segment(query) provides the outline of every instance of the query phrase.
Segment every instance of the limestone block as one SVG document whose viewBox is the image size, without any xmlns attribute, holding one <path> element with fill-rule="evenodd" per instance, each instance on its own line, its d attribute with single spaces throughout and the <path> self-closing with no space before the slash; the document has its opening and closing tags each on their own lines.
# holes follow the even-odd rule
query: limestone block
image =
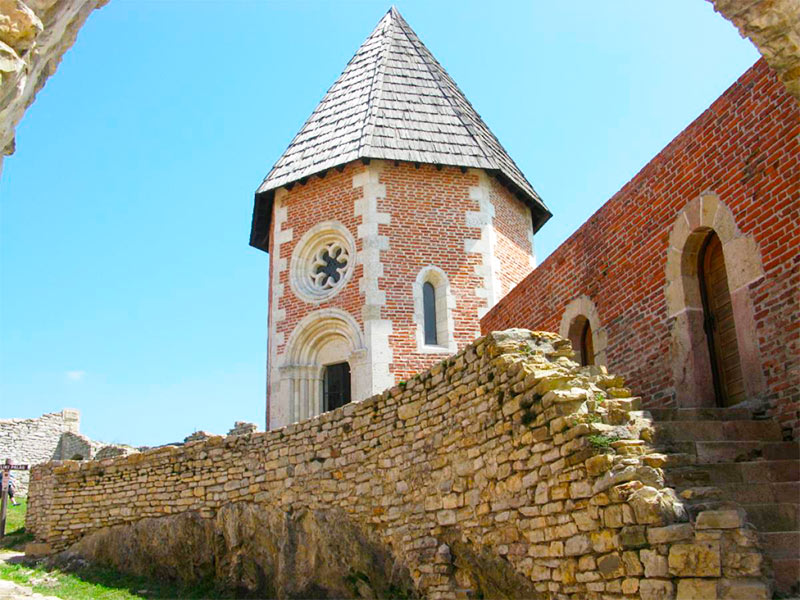
<svg viewBox="0 0 800 600">
<path fill-rule="evenodd" d="M 419 415 L 422 404 L 420 400 L 416 402 L 411 402 L 403 404 L 398 407 L 398 417 L 402 420 L 408 420 Z"/>
<path fill-rule="evenodd" d="M 714 600 L 717 596 L 717 580 L 691 579 L 681 579 L 678 583 L 676 600 Z"/>
<path fill-rule="evenodd" d="M 762 262 L 758 245 L 751 236 L 744 236 L 731 240 L 723 245 L 723 252 L 726 258 L 725 263 L 730 290 L 734 291 L 759 279 L 764 277 Z"/>
<path fill-rule="evenodd" d="M 695 543 L 674 544 L 670 549 L 668 561 L 669 565 L 669 572 L 673 575 L 685 577 L 719 577 L 721 573 L 720 546 L 719 542 L 699 542 Z"/>
<path fill-rule="evenodd" d="M 726 577 L 757 577 L 762 574 L 763 560 L 763 556 L 759 551 L 743 552 L 737 552 L 732 549 L 728 549 L 723 555 L 723 572 Z"/>
<path fill-rule="evenodd" d="M 635 526 L 627 526 L 622 528 L 619 535 L 621 543 L 623 548 L 629 548 L 634 549 L 646 546 L 648 543 L 646 535 L 646 527 L 637 525 Z"/>
<path fill-rule="evenodd" d="M 639 580 L 634 578 L 628 578 L 622 581 L 621 591 L 627 595 L 632 595 L 637 593 L 639 589 Z"/>
<path fill-rule="evenodd" d="M 658 553 L 656 550 L 646 549 L 640 550 L 640 559 L 644 569 L 645 576 L 648 578 L 661 577 L 665 577 L 669 576 L 669 571 L 667 557 Z"/>
<path fill-rule="evenodd" d="M 670 580 L 652 579 L 645 579 L 640 581 L 640 594 L 641 600 L 673 600 L 674 596 L 674 585 Z"/>
<path fill-rule="evenodd" d="M 622 554 L 623 563 L 626 575 L 631 576 L 639 576 L 644 573 L 644 569 L 637 552 L 633 551 L 624 551 Z"/>
<path fill-rule="evenodd" d="M 647 540 L 651 545 L 655 545 L 688 539 L 694 535 L 694 531 L 692 525 L 688 523 L 680 523 L 658 528 L 651 527 L 647 531 Z"/>
<path fill-rule="evenodd" d="M 762 581 L 743 579 L 722 579 L 719 583 L 720 598 L 727 600 L 768 600 L 772 597 L 772 593 L 767 583 Z"/>
<path fill-rule="evenodd" d="M 737 529 L 741 527 L 745 524 L 746 520 L 743 510 L 740 509 L 736 510 L 707 510 L 698 514 L 696 521 L 696 528 L 700 530 L 705 529 Z"/>
<path fill-rule="evenodd" d="M 619 553 L 610 553 L 612 554 L 607 554 L 597 559 L 597 568 L 601 575 L 606 579 L 615 579 L 624 575 L 624 567 L 622 559 Z"/>
<path fill-rule="evenodd" d="M 20 53 L 32 47 L 36 38 L 43 29 L 42 23 L 33 11 L 20 0 L 0 0 L 0 40 Z"/>
<path fill-rule="evenodd" d="M 586 554 L 592 549 L 592 542 L 588 535 L 576 535 L 566 540 L 564 552 L 566 556 L 576 556 Z"/>
<path fill-rule="evenodd" d="M 595 477 L 609 470 L 613 464 L 613 456 L 609 454 L 600 454 L 587 459 L 584 463 L 586 467 L 587 471 L 590 476 Z"/>
<path fill-rule="evenodd" d="M 663 476 L 660 471 L 644 465 L 631 465 L 618 464 L 595 481 L 592 491 L 596 494 L 605 490 L 617 484 L 634 480 L 647 484 L 659 487 L 663 486 Z"/>
<path fill-rule="evenodd" d="M 685 507 L 677 498 L 673 490 L 669 488 L 658 489 L 646 486 L 632 494 L 629 502 L 635 513 L 637 524 L 667 524 L 688 519 Z"/>
</svg>

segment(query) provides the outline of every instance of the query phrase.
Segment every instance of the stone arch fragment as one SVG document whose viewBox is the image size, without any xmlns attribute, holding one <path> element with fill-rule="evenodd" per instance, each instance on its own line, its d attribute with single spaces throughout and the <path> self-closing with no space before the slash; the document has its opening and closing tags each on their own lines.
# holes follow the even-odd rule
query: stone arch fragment
<svg viewBox="0 0 800 600">
<path fill-rule="evenodd" d="M 753 306 L 749 287 L 765 277 L 759 249 L 753 237 L 742 233 L 737 225 L 732 212 L 713 191 L 707 191 L 691 202 L 678 214 L 671 229 L 667 253 L 665 295 L 668 326 L 670 330 L 670 353 L 676 402 L 679 407 L 709 407 L 715 405 L 715 400 L 710 360 L 703 324 L 703 310 L 698 273 L 698 261 L 703 242 L 712 231 L 719 237 L 724 257 L 737 332 L 737 342 L 748 398 L 755 398 L 763 394 L 765 383 L 760 363 Z"/>
</svg>

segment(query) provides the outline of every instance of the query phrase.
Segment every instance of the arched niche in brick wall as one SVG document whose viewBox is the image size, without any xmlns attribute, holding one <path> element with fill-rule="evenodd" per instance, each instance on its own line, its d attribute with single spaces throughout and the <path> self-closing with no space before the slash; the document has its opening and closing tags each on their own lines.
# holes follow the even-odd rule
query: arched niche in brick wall
<svg viewBox="0 0 800 600">
<path fill-rule="evenodd" d="M 331 308 L 312 312 L 302 319 L 293 330 L 288 340 L 282 364 L 279 369 L 280 377 L 280 396 L 288 399 L 290 423 L 313 417 L 323 411 L 322 385 L 325 365 L 346 362 L 350 365 L 353 400 L 362 400 L 370 394 L 364 383 L 369 381 L 368 373 L 367 352 L 359 326 L 351 315 L 341 309 Z"/>
<path fill-rule="evenodd" d="M 677 216 L 670 233 L 666 265 L 666 288 L 667 325 L 670 331 L 670 353 L 676 402 L 679 407 L 713 407 L 716 402 L 707 338 L 703 326 L 704 313 L 698 271 L 701 248 L 712 231 L 717 235 L 721 243 L 736 328 L 736 340 L 744 378 L 746 397 L 750 399 L 760 397 L 765 387 L 758 347 L 753 306 L 749 286 L 765 277 L 758 246 L 752 236 L 744 235 L 737 226 L 733 213 L 714 193 L 709 191 L 687 204 Z"/>
<path fill-rule="evenodd" d="M 576 352 L 576 360 L 580 363 L 603 365 L 607 365 L 607 333 L 601 322 L 597 309 L 593 301 L 586 295 L 581 295 L 568 303 L 564 310 L 559 329 L 559 334 L 573 342 L 573 348 Z M 591 344 L 582 344 L 580 339 L 587 322 L 590 328 L 591 336 Z M 587 349 L 583 346 L 589 346 L 592 356 L 582 360 L 582 353 Z"/>
</svg>

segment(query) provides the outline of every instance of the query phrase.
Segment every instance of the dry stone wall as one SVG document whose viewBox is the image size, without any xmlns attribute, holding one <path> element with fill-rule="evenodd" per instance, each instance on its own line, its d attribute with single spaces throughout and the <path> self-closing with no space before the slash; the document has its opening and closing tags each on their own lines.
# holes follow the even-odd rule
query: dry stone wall
<svg viewBox="0 0 800 600">
<path fill-rule="evenodd" d="M 62 435 L 68 432 L 77 434 L 80 423 L 80 412 L 72 409 L 65 409 L 61 412 L 45 414 L 37 418 L 25 419 L 0 419 L 0 460 L 11 459 L 14 464 L 26 464 L 33 465 L 64 457 L 58 450 Z M 14 475 L 18 484 L 18 492 L 23 496 L 27 494 L 29 473 L 24 471 L 16 471 Z"/>
<path fill-rule="evenodd" d="M 12 154 L 15 146 L 14 132 L 25 111 L 47 80 L 55 71 L 63 55 L 73 44 L 79 30 L 93 10 L 106 4 L 107 0 L 6 0 L 0 0 L 0 174 L 2 170 L 3 156 Z"/>
<path fill-rule="evenodd" d="M 556 598 L 768 598 L 765 563 L 755 534 L 735 505 L 694 505 L 663 484 L 667 457 L 651 449 L 652 423 L 619 379 L 599 367 L 580 367 L 572 360 L 570 343 L 553 334 L 511 330 L 489 334 L 428 371 L 375 397 L 279 430 L 204 440 L 103 461 L 51 463 L 34 468 L 27 526 L 37 538 L 30 553 L 66 550 L 127 571 L 189 580 L 213 577 L 230 588 L 267 597 L 421 595 L 431 598 L 505 597 Z"/>
</svg>

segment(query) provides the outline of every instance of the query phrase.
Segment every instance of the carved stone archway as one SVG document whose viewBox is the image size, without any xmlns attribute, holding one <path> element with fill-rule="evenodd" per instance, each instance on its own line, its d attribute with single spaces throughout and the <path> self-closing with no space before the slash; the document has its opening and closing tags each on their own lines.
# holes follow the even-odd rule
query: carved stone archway
<svg viewBox="0 0 800 600">
<path fill-rule="evenodd" d="M 589 322 L 592 334 L 593 356 L 589 362 L 593 364 L 607 366 L 607 333 L 601 322 L 597 309 L 593 301 L 586 295 L 581 295 L 568 303 L 564 310 L 559 329 L 559 334 L 563 337 L 570 339 L 570 334 L 574 324 L 577 320 L 582 318 Z"/>
<path fill-rule="evenodd" d="M 744 235 L 737 226 L 732 211 L 712 192 L 706 192 L 688 204 L 677 216 L 670 234 L 666 265 L 666 288 L 667 323 L 670 330 L 670 353 L 676 402 L 679 407 L 710 407 L 715 405 L 715 399 L 710 360 L 703 323 L 703 310 L 698 273 L 698 259 L 703 240 L 713 230 L 721 240 L 737 334 L 737 343 L 748 398 L 756 398 L 764 392 L 765 385 L 758 348 L 753 306 L 749 286 L 765 277 L 758 246 L 752 236 Z"/>
<path fill-rule="evenodd" d="M 286 403 L 288 409 L 286 417 L 292 423 L 320 414 L 323 410 L 322 386 L 323 374 L 325 365 L 346 361 L 350 365 L 352 381 L 352 398 L 360 401 L 369 395 L 367 353 L 359 326 L 353 317 L 342 309 L 330 308 L 312 312 L 300 321 L 290 335 L 280 369 L 279 402 Z"/>
</svg>

